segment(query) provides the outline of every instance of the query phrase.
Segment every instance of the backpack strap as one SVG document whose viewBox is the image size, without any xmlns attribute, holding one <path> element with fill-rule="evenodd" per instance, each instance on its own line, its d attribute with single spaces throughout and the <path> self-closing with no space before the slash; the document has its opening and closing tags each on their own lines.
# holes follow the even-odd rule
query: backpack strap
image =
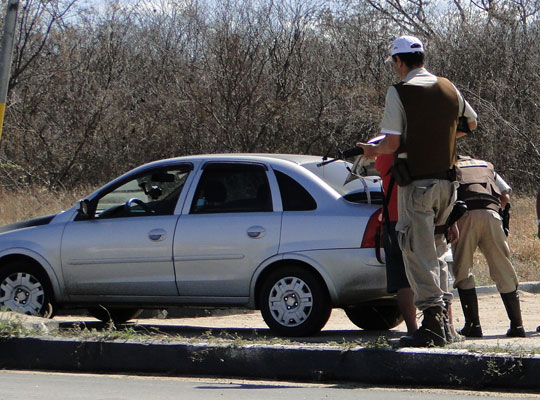
<svg viewBox="0 0 540 400">
<path fill-rule="evenodd" d="M 389 209 L 388 207 L 392 193 L 395 182 L 393 175 L 391 175 L 391 176 L 388 188 L 387 193 L 384 193 L 383 198 L 383 215 L 384 219 L 383 223 L 386 224 L 386 229 L 389 242 L 391 243 L 391 237 L 389 233 L 390 231 L 390 224 Z"/>
</svg>

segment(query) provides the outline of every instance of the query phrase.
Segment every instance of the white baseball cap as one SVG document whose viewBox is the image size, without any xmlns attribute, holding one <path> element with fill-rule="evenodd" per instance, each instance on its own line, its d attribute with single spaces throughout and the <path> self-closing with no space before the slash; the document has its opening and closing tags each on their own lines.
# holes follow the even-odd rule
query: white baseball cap
<svg viewBox="0 0 540 400">
<path fill-rule="evenodd" d="M 424 52 L 424 48 L 423 44 L 420 39 L 413 36 L 402 36 L 394 40 L 391 50 L 391 55 L 387 60 L 391 60 L 391 56 L 396 55 L 394 54 L 407 53 Z"/>
</svg>

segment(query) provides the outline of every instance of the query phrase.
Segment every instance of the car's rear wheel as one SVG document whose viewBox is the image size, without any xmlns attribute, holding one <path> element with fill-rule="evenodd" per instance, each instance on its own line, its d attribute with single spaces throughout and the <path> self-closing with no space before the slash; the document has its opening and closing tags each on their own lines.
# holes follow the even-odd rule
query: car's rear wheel
<svg viewBox="0 0 540 400">
<path fill-rule="evenodd" d="M 331 311 L 331 307 L 328 293 L 326 287 L 320 278 L 304 268 L 296 266 L 278 268 L 266 277 L 260 292 L 259 303 L 263 319 L 272 331 L 282 336 L 307 336 L 320 331 L 329 319 Z"/>
<path fill-rule="evenodd" d="M 398 325 L 403 321 L 403 317 L 397 305 L 398 304 L 385 304 L 369 303 L 367 304 L 361 304 L 345 308 L 346 315 L 355 325 L 365 330 L 388 330 Z"/>
<path fill-rule="evenodd" d="M 88 308 L 88 313 L 93 317 L 103 322 L 107 322 L 111 321 L 115 324 L 122 324 L 130 320 L 135 318 L 140 315 L 143 310 L 134 308 L 127 308 L 107 307 L 100 306 Z"/>
<path fill-rule="evenodd" d="M 48 278 L 44 272 L 29 263 L 15 261 L 0 269 L 0 309 L 7 311 L 12 311 L 28 315 L 52 318 L 54 311 L 54 304 L 52 287 Z"/>
</svg>

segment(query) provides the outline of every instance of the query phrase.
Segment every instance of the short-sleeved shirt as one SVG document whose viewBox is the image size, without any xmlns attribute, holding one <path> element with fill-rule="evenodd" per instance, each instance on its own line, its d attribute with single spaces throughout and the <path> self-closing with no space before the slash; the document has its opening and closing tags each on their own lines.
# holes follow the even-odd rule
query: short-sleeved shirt
<svg viewBox="0 0 540 400">
<path fill-rule="evenodd" d="M 495 182 L 498 188 L 501 192 L 501 193 L 505 191 L 509 193 L 510 193 L 512 189 L 511 188 L 504 180 L 499 174 L 495 173 Z"/>
<path fill-rule="evenodd" d="M 387 91 L 383 118 L 380 126 L 382 134 L 406 135 L 407 128 L 405 111 L 399 95 L 395 87 L 391 85 Z M 437 77 L 429 72 L 424 68 L 418 68 L 409 72 L 403 81 L 407 84 L 418 86 L 431 86 L 437 81 Z M 469 122 L 476 121 L 477 117 L 476 113 L 456 88 L 459 104 L 459 113 L 456 117 L 461 116 L 462 112 Z M 463 105 L 465 101 L 465 110 L 463 111 Z"/>
</svg>

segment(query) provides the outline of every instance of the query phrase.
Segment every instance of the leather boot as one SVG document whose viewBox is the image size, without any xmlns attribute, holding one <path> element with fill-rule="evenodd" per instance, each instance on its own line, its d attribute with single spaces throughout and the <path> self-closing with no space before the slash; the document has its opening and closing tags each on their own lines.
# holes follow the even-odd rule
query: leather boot
<svg viewBox="0 0 540 400">
<path fill-rule="evenodd" d="M 465 337 L 475 337 L 479 338 L 483 336 L 482 330 L 479 319 L 479 315 L 478 302 L 475 288 L 469 289 L 458 289 L 458 291 L 463 312 L 465 319 L 464 327 L 458 332 Z"/>
<path fill-rule="evenodd" d="M 441 347 L 447 344 L 443 319 L 444 319 L 443 312 L 444 314 L 443 307 L 436 306 L 423 310 L 424 318 L 420 328 L 410 336 L 404 336 L 400 338 L 400 345 L 404 347 L 432 347 L 437 346 Z"/>
<path fill-rule="evenodd" d="M 510 328 L 505 335 L 508 337 L 526 337 L 525 331 L 523 327 L 520 306 L 519 298 L 517 290 L 509 293 L 501 293 L 501 297 L 505 306 L 510 322 Z"/>
</svg>

